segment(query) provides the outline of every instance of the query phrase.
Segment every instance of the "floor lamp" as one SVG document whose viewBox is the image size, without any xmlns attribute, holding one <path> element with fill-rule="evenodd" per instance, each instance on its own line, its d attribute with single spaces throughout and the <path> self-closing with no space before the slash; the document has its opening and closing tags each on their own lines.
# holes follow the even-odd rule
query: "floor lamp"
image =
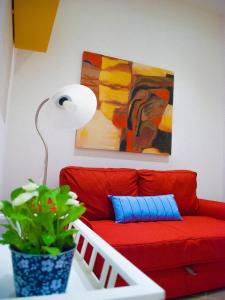
<svg viewBox="0 0 225 300">
<path fill-rule="evenodd" d="M 42 184 L 46 185 L 47 181 L 48 161 L 48 147 L 46 142 L 44 138 L 39 129 L 39 114 L 42 108 L 47 102 L 52 101 L 55 109 L 54 113 L 58 114 L 59 118 L 59 122 L 65 120 L 70 127 L 74 129 L 78 129 L 82 127 L 91 120 L 96 110 L 97 101 L 94 92 L 89 88 L 85 86 L 77 84 L 73 84 L 64 87 L 57 91 L 53 96 L 48 98 L 41 102 L 37 109 L 35 116 L 35 126 L 44 146 L 45 153 L 44 166 L 44 174 Z"/>
</svg>

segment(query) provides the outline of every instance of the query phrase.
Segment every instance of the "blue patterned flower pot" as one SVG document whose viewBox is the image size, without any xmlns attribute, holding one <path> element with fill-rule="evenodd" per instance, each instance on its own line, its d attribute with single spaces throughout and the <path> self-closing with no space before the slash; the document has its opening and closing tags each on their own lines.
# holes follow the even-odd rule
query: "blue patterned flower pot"
<svg viewBox="0 0 225 300">
<path fill-rule="evenodd" d="M 70 250 L 63 252 L 56 256 L 46 255 L 35 255 L 22 253 L 11 249 L 12 260 L 14 275 L 14 282 L 15 286 L 16 296 L 21 297 L 31 296 L 38 295 L 48 295 L 56 293 L 64 293 L 66 289 L 72 262 L 74 252 L 74 248 Z"/>
</svg>

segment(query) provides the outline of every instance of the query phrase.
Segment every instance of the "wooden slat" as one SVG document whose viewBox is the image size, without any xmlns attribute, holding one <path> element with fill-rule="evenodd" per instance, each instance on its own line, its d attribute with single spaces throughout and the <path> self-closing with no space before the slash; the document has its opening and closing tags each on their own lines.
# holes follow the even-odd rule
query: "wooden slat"
<svg viewBox="0 0 225 300">
<path fill-rule="evenodd" d="M 88 269 L 90 271 L 94 270 L 93 269 L 97 254 L 97 251 L 93 248 L 89 264 Z"/>
<path fill-rule="evenodd" d="M 79 242 L 81 236 L 80 232 L 77 232 L 74 236 L 76 246 L 77 244 L 78 246 Z"/>
<path fill-rule="evenodd" d="M 100 278 L 99 284 L 100 288 L 104 288 L 107 276 L 109 269 L 109 264 L 105 259 L 104 263 Z"/>
<path fill-rule="evenodd" d="M 112 268 L 111 271 L 109 279 L 107 286 L 107 288 L 113 288 L 115 285 L 118 273 L 116 272 L 114 268 Z"/>
<path fill-rule="evenodd" d="M 85 252 L 86 254 L 87 244 L 88 244 L 87 239 L 84 239 L 84 241 L 82 247 L 81 253 L 81 257 L 84 258 Z"/>
</svg>

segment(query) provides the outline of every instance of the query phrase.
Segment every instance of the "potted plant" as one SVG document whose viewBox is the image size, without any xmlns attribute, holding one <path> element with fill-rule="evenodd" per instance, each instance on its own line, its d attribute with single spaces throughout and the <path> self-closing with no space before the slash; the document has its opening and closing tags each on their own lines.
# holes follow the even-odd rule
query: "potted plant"
<svg viewBox="0 0 225 300">
<path fill-rule="evenodd" d="M 69 186 L 62 186 L 57 188 L 51 189 L 45 185 L 38 185 L 30 179 L 28 184 L 22 187 L 15 189 L 11 194 L 10 200 L 5 200 L 0 202 L 0 211 L 7 220 L 7 224 L 1 224 L 5 229 L 0 244 L 6 244 L 10 245 L 14 275 L 15 290 L 17 296 L 22 296 L 45 295 L 65 292 L 70 270 L 75 246 L 73 236 L 77 230 L 73 228 L 69 228 L 69 224 L 79 218 L 85 211 L 83 204 L 76 200 L 77 196 L 75 193 L 71 192 Z"/>
</svg>

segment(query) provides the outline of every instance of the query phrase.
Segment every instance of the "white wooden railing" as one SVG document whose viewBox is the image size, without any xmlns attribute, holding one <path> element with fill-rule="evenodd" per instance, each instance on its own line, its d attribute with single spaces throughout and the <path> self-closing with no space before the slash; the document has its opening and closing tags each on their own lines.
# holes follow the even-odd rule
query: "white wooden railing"
<svg viewBox="0 0 225 300">
<path fill-rule="evenodd" d="M 75 235 L 75 241 L 78 246 L 82 236 L 82 245 L 81 249 L 76 248 L 75 256 L 81 267 L 86 274 L 90 281 L 91 285 L 98 289 L 105 289 L 106 298 L 98 298 L 101 299 L 139 299 L 137 300 L 146 299 L 150 300 L 153 299 L 164 299 L 165 295 L 164 290 L 160 287 L 111 246 L 81 221 L 79 219 L 72 225 L 80 231 Z M 99 278 L 95 274 L 93 270 L 96 259 L 98 253 L 105 260 Z M 121 287 L 115 287 L 117 276 L 121 276 L 128 285 Z M 86 262 L 85 257 L 88 247 L 88 243 L 93 248 L 89 262 Z"/>
</svg>

